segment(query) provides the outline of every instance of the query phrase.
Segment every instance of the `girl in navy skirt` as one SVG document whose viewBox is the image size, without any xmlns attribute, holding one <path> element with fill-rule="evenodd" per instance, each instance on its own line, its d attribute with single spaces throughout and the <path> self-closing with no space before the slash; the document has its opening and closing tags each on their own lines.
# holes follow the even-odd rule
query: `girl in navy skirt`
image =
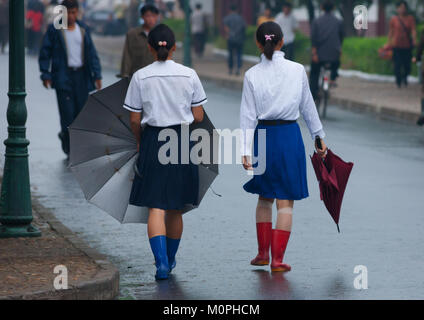
<svg viewBox="0 0 424 320">
<path fill-rule="evenodd" d="M 124 107 L 131 112 L 131 126 L 138 143 L 140 155 L 137 165 L 137 172 L 130 197 L 130 204 L 149 208 L 148 233 L 157 268 L 156 279 L 167 279 L 170 271 L 176 266 L 175 258 L 183 231 L 182 211 L 188 206 L 198 206 L 198 167 L 190 161 L 182 161 L 185 156 L 181 147 L 183 139 L 190 139 L 182 136 L 182 126 L 203 121 L 204 114 L 203 106 L 207 101 L 203 87 L 195 71 L 173 61 L 172 56 L 175 50 L 175 37 L 170 28 L 165 25 L 159 25 L 150 32 L 148 37 L 149 47 L 157 61 L 134 74 L 129 87 Z M 178 141 L 167 140 L 171 136 L 176 136 Z"/>
<path fill-rule="evenodd" d="M 245 75 L 240 117 L 242 132 L 241 151 L 243 158 L 243 165 L 246 170 L 253 170 L 254 178 L 243 187 L 247 192 L 259 195 L 256 211 L 258 248 L 259 253 L 256 258 L 251 261 L 251 265 L 260 266 L 269 265 L 269 251 L 271 247 L 272 260 L 271 267 L 272 272 L 284 272 L 292 270 L 289 265 L 282 262 L 291 232 L 294 202 L 308 197 L 308 193 L 305 150 L 300 129 L 297 120 L 302 115 L 314 140 L 317 137 L 324 138 L 325 134 L 314 102 L 309 87 L 308 79 L 304 67 L 299 64 L 285 59 L 284 53 L 280 51 L 284 43 L 282 31 L 278 24 L 271 22 L 266 22 L 259 27 L 256 34 L 258 47 L 263 52 L 260 63 L 250 69 Z M 272 206 L 276 199 L 278 213 L 276 228 L 272 229 Z M 262 129 L 266 131 L 266 145 L 261 146 L 262 141 L 259 131 Z M 319 154 L 325 157 L 326 147 L 321 139 L 323 149 L 316 147 Z M 252 166 L 252 149 L 259 162 Z M 260 163 L 264 157 L 266 165 L 265 172 L 258 170 L 264 165 Z"/>
</svg>

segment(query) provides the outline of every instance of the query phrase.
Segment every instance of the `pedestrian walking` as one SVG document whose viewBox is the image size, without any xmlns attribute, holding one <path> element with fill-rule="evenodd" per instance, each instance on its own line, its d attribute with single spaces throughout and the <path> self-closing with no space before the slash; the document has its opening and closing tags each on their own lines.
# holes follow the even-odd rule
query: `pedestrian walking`
<svg viewBox="0 0 424 320">
<path fill-rule="evenodd" d="M 207 39 L 207 18 L 205 14 L 202 9 L 202 4 L 198 3 L 196 6 L 191 18 L 192 30 L 194 45 L 195 52 L 199 58 L 203 57 L 204 52 L 205 48 L 205 44 Z"/>
<path fill-rule="evenodd" d="M 298 28 L 298 24 L 297 20 L 292 13 L 292 4 L 286 1 L 283 5 L 282 12 L 277 15 L 275 21 L 281 28 L 283 32 L 285 41 L 284 45 L 282 49 L 285 54 L 286 59 L 294 61 L 295 49 L 295 41 L 296 35 L 295 33 Z"/>
<path fill-rule="evenodd" d="M 28 4 L 28 9 L 26 15 L 27 42 L 28 48 L 28 53 L 31 55 L 37 55 L 39 52 L 41 42 L 42 34 L 44 6 L 40 1 L 36 0 L 30 0 Z"/>
<path fill-rule="evenodd" d="M 311 38 L 312 48 L 312 56 L 310 78 L 311 91 L 315 100 L 319 99 L 319 79 L 322 67 L 328 65 L 331 67 L 331 85 L 335 87 L 338 76 L 338 70 L 340 66 L 340 61 L 342 53 L 342 45 L 344 38 L 344 31 L 342 21 L 339 20 L 332 12 L 335 6 L 333 0 L 326 0 L 322 5 L 323 15 L 313 21 Z"/>
<path fill-rule="evenodd" d="M 41 79 L 45 88 L 53 88 L 56 90 L 61 124 L 61 130 L 59 137 L 62 143 L 62 148 L 65 154 L 69 155 L 70 149 L 68 128 L 77 116 L 85 104 L 88 98 L 89 92 L 101 89 L 102 84 L 101 69 L 100 62 L 88 28 L 85 24 L 78 20 L 79 5 L 77 0 L 63 0 L 62 5 L 66 7 L 68 11 L 68 30 L 56 29 L 53 25 L 49 25 L 48 29 L 44 37 L 42 46 L 39 57 L 39 65 L 41 73 Z"/>
<path fill-rule="evenodd" d="M 268 22 L 261 25 L 258 29 L 256 35 L 258 46 L 262 54 L 260 63 L 248 70 L 245 76 L 240 114 L 240 125 L 242 130 L 241 151 L 243 158 L 243 165 L 246 170 L 253 170 L 254 176 L 248 183 L 244 185 L 244 190 L 250 193 L 259 195 L 256 211 L 258 254 L 251 262 L 252 265 L 261 266 L 269 264 L 269 250 L 271 246 L 272 259 L 271 268 L 272 272 L 283 272 L 290 271 L 291 267 L 283 262 L 285 252 L 291 233 L 294 202 L 309 197 L 308 193 L 305 150 L 300 129 L 297 121 L 301 113 L 306 123 L 313 139 L 320 136 L 321 148 L 315 147 L 320 156 L 325 156 L 326 145 L 322 140 L 325 135 L 316 107 L 309 88 L 306 72 L 302 65 L 286 59 L 281 50 L 284 43 L 283 34 L 279 25 L 273 22 Z M 264 173 L 259 172 L 259 167 L 264 167 L 259 163 L 252 166 L 252 144 L 254 144 L 254 156 L 267 164 Z M 272 209 L 275 199 L 278 212 L 276 228 L 272 229 Z M 266 145 L 260 148 L 259 130 L 266 130 Z"/>
<path fill-rule="evenodd" d="M 131 81 L 127 94 L 124 107 L 131 112 L 131 126 L 139 147 L 140 155 L 137 165 L 138 173 L 135 178 L 130 197 L 130 204 L 141 207 L 149 207 L 148 232 L 151 248 L 155 258 L 157 270 L 155 278 L 159 280 L 168 278 L 168 274 L 176 265 L 175 256 L 179 246 L 183 230 L 182 212 L 186 205 L 196 206 L 199 192 L 199 176 L 198 167 L 189 159 L 186 164 L 181 160 L 184 156 L 178 151 L 182 141 L 182 124 L 189 124 L 202 121 L 204 116 L 203 106 L 207 101 L 203 87 L 195 71 L 173 61 L 172 57 L 176 49 L 174 32 L 167 26 L 162 24 L 153 29 L 149 34 L 148 41 L 156 61 L 152 64 L 136 72 Z M 164 129 L 171 130 L 178 139 L 178 145 L 171 146 L 171 152 L 170 157 L 174 159 L 173 163 L 165 164 L 159 153 L 164 144 L 170 142 L 160 141 L 159 136 Z"/>
<path fill-rule="evenodd" d="M 263 15 L 259 16 L 257 20 L 257 27 L 266 22 L 273 21 L 274 21 L 274 18 L 272 16 L 272 12 L 270 7 L 266 7 L 263 13 Z"/>
<path fill-rule="evenodd" d="M 412 53 L 413 49 L 416 45 L 416 40 L 417 36 L 415 18 L 408 12 L 409 10 L 408 5 L 406 1 L 399 1 L 397 4 L 397 15 L 393 17 L 390 22 L 389 40 L 389 44 L 393 49 L 393 53 L 394 71 L 398 88 L 402 88 L 402 85 L 408 86 L 408 77 L 411 72 L 411 61 L 413 56 Z"/>
<path fill-rule="evenodd" d="M 224 24 L 225 32 L 227 40 L 228 54 L 228 59 L 229 75 L 233 74 L 234 62 L 234 57 L 236 57 L 237 62 L 236 76 L 240 75 L 240 71 L 242 67 L 243 61 L 242 62 L 243 48 L 245 39 L 246 27 L 246 23 L 241 15 L 237 11 L 238 9 L 236 5 L 231 5 L 229 15 L 224 18 Z"/>
<path fill-rule="evenodd" d="M 9 39 L 9 9 L 8 0 L 0 0 L 0 40 L 1 54 L 5 53 L 5 49 Z"/>
<path fill-rule="evenodd" d="M 154 62 L 154 58 L 148 47 L 148 37 L 149 33 L 157 24 L 159 16 L 159 11 L 156 6 L 147 4 L 142 7 L 140 12 L 144 23 L 143 25 L 130 29 L 127 34 L 123 51 L 120 77 L 124 78 L 127 77 L 131 78 L 136 71 Z"/>
<path fill-rule="evenodd" d="M 422 57 L 424 50 L 424 30 L 421 34 L 420 42 L 419 43 L 417 49 L 416 58 L 415 56 L 414 62 L 418 62 L 422 61 Z M 424 82 L 422 83 L 421 92 L 421 115 L 417 123 L 418 125 L 423 126 L 424 124 Z M 421 69 L 422 77 L 424 80 L 424 64 L 421 64 Z"/>
</svg>

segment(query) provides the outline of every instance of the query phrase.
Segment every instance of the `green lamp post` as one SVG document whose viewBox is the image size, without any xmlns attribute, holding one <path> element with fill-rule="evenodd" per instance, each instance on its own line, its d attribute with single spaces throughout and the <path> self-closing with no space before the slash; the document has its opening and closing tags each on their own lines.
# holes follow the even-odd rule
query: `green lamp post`
<svg viewBox="0 0 424 320">
<path fill-rule="evenodd" d="M 184 60 L 183 62 L 185 66 L 191 67 L 192 65 L 191 50 L 191 17 L 190 0 L 183 0 L 184 2 L 185 23 L 185 27 L 184 48 Z"/>
<path fill-rule="evenodd" d="M 29 237 L 41 236 L 41 232 L 30 224 L 33 220 L 29 177 L 28 154 L 28 148 L 29 142 L 26 138 L 26 129 L 25 125 L 27 118 L 27 111 L 25 101 L 26 94 L 25 89 L 25 60 L 24 37 L 24 0 L 14 0 L 9 2 L 10 31 L 9 72 L 9 103 L 7 112 L 8 128 L 8 139 L 4 142 L 6 146 L 5 162 L 0 201 L 0 238 Z"/>
</svg>

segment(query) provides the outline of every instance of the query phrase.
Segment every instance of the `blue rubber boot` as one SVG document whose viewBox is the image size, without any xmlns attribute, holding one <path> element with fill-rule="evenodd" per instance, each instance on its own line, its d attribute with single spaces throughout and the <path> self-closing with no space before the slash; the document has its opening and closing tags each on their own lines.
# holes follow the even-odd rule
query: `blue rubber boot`
<svg viewBox="0 0 424 320">
<path fill-rule="evenodd" d="M 150 245 L 155 258 L 155 262 L 157 270 L 156 275 L 156 280 L 163 280 L 168 279 L 169 275 L 169 266 L 167 252 L 167 245 L 166 236 L 158 236 L 150 239 Z"/>
<path fill-rule="evenodd" d="M 175 257 L 179 247 L 180 241 L 182 239 L 174 239 L 166 237 L 167 245 L 167 252 L 168 260 L 170 268 L 170 272 L 175 268 L 176 264 L 176 262 Z"/>
</svg>

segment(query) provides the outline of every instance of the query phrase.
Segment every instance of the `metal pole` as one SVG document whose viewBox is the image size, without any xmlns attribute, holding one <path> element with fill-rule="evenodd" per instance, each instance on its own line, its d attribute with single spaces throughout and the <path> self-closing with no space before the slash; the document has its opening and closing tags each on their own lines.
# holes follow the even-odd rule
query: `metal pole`
<svg viewBox="0 0 424 320">
<path fill-rule="evenodd" d="M 188 0 L 183 0 L 184 2 L 185 23 L 185 27 L 184 48 L 184 65 L 190 67 L 192 66 L 191 49 L 191 16 L 190 1 Z"/>
<path fill-rule="evenodd" d="M 26 129 L 25 125 L 27 118 L 27 111 L 25 101 L 26 94 L 25 89 L 25 59 L 24 36 L 24 0 L 14 0 L 9 2 L 10 45 L 9 60 L 9 101 L 7 113 L 8 127 L 8 139 L 4 142 L 6 146 L 5 162 L 1 193 L 0 202 L 0 238 L 31 237 L 41 236 L 41 232 L 30 224 L 33 220 L 30 188 L 28 158 L 28 148 L 29 142 L 26 138 Z"/>
</svg>

